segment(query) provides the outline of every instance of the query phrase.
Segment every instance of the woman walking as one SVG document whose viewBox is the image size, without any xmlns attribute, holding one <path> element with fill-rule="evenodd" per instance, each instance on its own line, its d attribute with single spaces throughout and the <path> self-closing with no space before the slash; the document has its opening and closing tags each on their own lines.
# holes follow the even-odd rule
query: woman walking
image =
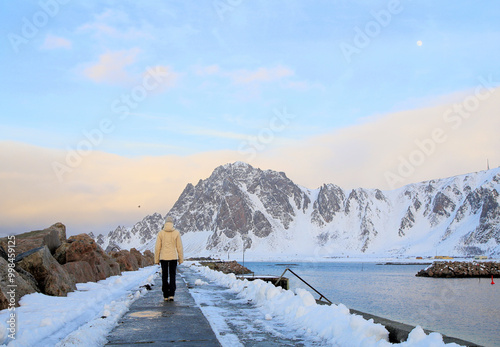
<svg viewBox="0 0 500 347">
<path fill-rule="evenodd" d="M 181 238 L 179 231 L 174 228 L 173 219 L 168 217 L 162 230 L 158 234 L 155 249 L 155 264 L 161 264 L 162 272 L 162 289 L 165 302 L 166 301 L 173 301 L 176 288 L 176 274 L 177 262 L 182 265 L 183 261 L 183 248 Z"/>
</svg>

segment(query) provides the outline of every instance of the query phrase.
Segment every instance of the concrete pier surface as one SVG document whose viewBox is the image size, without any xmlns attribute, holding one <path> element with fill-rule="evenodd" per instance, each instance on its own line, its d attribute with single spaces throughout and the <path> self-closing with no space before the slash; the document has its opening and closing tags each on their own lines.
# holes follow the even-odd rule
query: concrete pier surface
<svg viewBox="0 0 500 347">
<path fill-rule="evenodd" d="M 165 302 L 161 291 L 162 279 L 157 277 L 151 291 L 134 302 L 115 328 L 108 334 L 106 346 L 132 346 L 146 344 L 150 346 L 221 346 L 221 342 L 225 345 L 266 346 L 270 344 L 277 346 L 324 346 L 324 340 L 312 338 L 297 330 L 291 330 L 277 321 L 264 319 L 262 312 L 249 301 L 238 298 L 235 293 L 215 283 L 205 283 L 199 286 L 194 283 L 200 280 L 208 280 L 191 268 L 180 266 L 177 275 L 177 291 L 173 302 Z M 384 325 L 389 332 L 390 343 L 404 342 L 414 327 L 358 311 L 352 310 L 350 312 Z M 450 337 L 442 336 L 445 343 L 455 342 L 463 346 L 478 346 L 474 343 Z M 215 333 L 205 316 L 219 320 Z"/>
<path fill-rule="evenodd" d="M 164 302 L 161 287 L 161 278 L 157 278 L 152 290 L 132 304 L 129 311 L 122 318 L 117 326 L 107 336 L 108 342 L 105 346 L 134 346 L 144 344 L 148 346 L 202 346 L 210 347 L 221 346 L 209 323 L 189 292 L 187 285 L 178 273 L 176 280 L 177 289 L 174 302 Z"/>
</svg>

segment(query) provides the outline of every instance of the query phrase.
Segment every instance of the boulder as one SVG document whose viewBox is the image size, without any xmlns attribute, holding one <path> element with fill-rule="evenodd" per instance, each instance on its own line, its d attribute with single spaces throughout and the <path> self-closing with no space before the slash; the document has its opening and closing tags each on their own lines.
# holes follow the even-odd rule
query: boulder
<svg viewBox="0 0 500 347">
<path fill-rule="evenodd" d="M 0 310 L 7 309 L 9 306 L 9 301 L 6 296 L 7 294 L 8 293 L 3 291 L 5 290 L 1 287 L 0 288 Z M 18 302 L 17 300 L 16 302 Z"/>
<path fill-rule="evenodd" d="M 24 295 L 39 291 L 35 288 L 27 281 L 24 278 L 21 274 L 17 272 L 13 266 L 9 262 L 2 258 L 0 258 L 0 310 L 10 307 L 18 307 L 20 298 Z"/>
<path fill-rule="evenodd" d="M 121 250 L 117 252 L 111 252 L 111 256 L 117 261 L 120 266 L 120 270 L 123 271 L 135 271 L 139 269 L 139 265 L 135 256 L 131 254 L 132 253 L 127 250 Z"/>
<path fill-rule="evenodd" d="M 54 251 L 62 243 L 66 241 L 66 228 L 64 224 L 60 223 L 56 223 L 48 228 L 42 230 L 38 230 L 16 235 L 15 237 L 16 247 L 16 253 L 19 254 L 44 245 L 49 245 L 49 250 Z M 0 244 L 4 249 L 8 249 L 8 239 L 5 238 L 0 239 Z"/>
<path fill-rule="evenodd" d="M 60 240 L 58 231 L 55 229 L 51 229 L 49 233 L 44 236 L 42 244 L 46 245 L 49 249 L 52 255 L 53 254 L 54 254 L 57 249 L 61 244 L 61 240 Z"/>
<path fill-rule="evenodd" d="M 146 266 L 149 266 L 154 265 L 154 253 L 152 251 L 148 250 L 144 251 L 144 257 L 146 260 Z"/>
<path fill-rule="evenodd" d="M 4 260 L 8 260 L 8 256 L 6 251 L 5 250 L 1 244 L 0 247 L 0 257 L 4 259 Z"/>
<path fill-rule="evenodd" d="M 19 266 L 20 265 L 16 264 L 15 269 L 16 271 L 27 284 L 32 287 L 35 292 L 41 292 L 37 281 L 33 275 Z"/>
<path fill-rule="evenodd" d="M 136 258 L 138 265 L 139 268 L 142 268 L 146 266 L 146 260 L 144 256 L 135 248 L 131 248 L 130 251 L 131 254 Z"/>
<path fill-rule="evenodd" d="M 92 267 L 88 262 L 84 261 L 75 261 L 73 262 L 69 262 L 62 265 L 70 275 L 74 281 L 76 283 L 97 282 L 97 277 Z"/>
<path fill-rule="evenodd" d="M 16 261 L 20 267 L 33 275 L 39 286 L 42 293 L 55 296 L 66 296 L 69 291 L 77 290 L 74 282 L 67 271 L 53 258 L 47 246 L 43 246 L 18 255 Z"/>
<path fill-rule="evenodd" d="M 66 263 L 66 252 L 70 245 L 70 243 L 66 242 L 64 242 L 58 247 L 53 256 L 54 256 L 55 259 L 62 265 Z"/>
<path fill-rule="evenodd" d="M 95 274 L 96 280 L 101 280 L 111 276 L 120 274 L 120 268 L 119 264 L 105 253 L 99 245 L 87 234 L 79 234 L 69 238 L 67 243 L 60 246 L 55 255 L 59 262 L 66 264 L 71 262 L 82 261 L 88 262 Z"/>
</svg>

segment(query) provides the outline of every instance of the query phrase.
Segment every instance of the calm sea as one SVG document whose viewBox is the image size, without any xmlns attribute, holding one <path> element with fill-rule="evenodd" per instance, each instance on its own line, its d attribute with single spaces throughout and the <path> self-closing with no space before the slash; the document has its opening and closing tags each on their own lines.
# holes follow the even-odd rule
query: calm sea
<svg viewBox="0 0 500 347">
<path fill-rule="evenodd" d="M 498 283 L 491 286 L 491 279 L 442 279 L 419 277 L 414 275 L 427 265 L 379 265 L 375 263 L 289 263 L 245 262 L 245 266 L 252 270 L 257 275 L 281 275 L 284 270 L 289 267 L 331 301 L 335 303 L 341 303 L 354 309 L 411 325 L 419 325 L 426 329 L 473 342 L 485 346 L 500 346 L 500 279 L 495 279 Z M 288 272 L 285 276 L 290 278 L 290 288 L 308 288 Z M 312 291 L 316 299 L 320 297 Z"/>
</svg>

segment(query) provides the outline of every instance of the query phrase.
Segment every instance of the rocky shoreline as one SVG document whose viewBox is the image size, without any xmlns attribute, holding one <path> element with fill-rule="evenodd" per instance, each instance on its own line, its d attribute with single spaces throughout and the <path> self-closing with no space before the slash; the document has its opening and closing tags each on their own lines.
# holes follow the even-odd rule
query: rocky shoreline
<svg viewBox="0 0 500 347">
<path fill-rule="evenodd" d="M 207 259 L 200 261 L 201 265 L 209 267 L 210 269 L 222 272 L 226 274 L 230 273 L 234 273 L 235 275 L 248 274 L 252 273 L 252 271 L 240 264 L 236 261 L 228 261 L 212 260 L 208 260 Z"/>
<path fill-rule="evenodd" d="M 80 234 L 67 238 L 65 224 L 57 223 L 48 228 L 17 235 L 13 235 L 0 239 L 0 310 L 19 306 L 19 301 L 23 295 L 37 292 L 54 296 L 65 296 L 70 292 L 76 290 L 76 283 L 96 282 L 111 276 L 120 275 L 122 271 L 134 271 L 154 264 L 154 254 L 150 251 L 145 251 L 143 255 L 135 248 L 106 253 L 88 234 Z"/>
<path fill-rule="evenodd" d="M 440 261 L 434 263 L 425 269 L 418 272 L 415 276 L 424 277 L 447 278 L 471 278 L 486 277 L 490 278 L 492 276 L 496 278 L 500 277 L 500 263 L 491 261 L 487 262 L 461 262 L 457 261 L 445 262 Z"/>
</svg>

